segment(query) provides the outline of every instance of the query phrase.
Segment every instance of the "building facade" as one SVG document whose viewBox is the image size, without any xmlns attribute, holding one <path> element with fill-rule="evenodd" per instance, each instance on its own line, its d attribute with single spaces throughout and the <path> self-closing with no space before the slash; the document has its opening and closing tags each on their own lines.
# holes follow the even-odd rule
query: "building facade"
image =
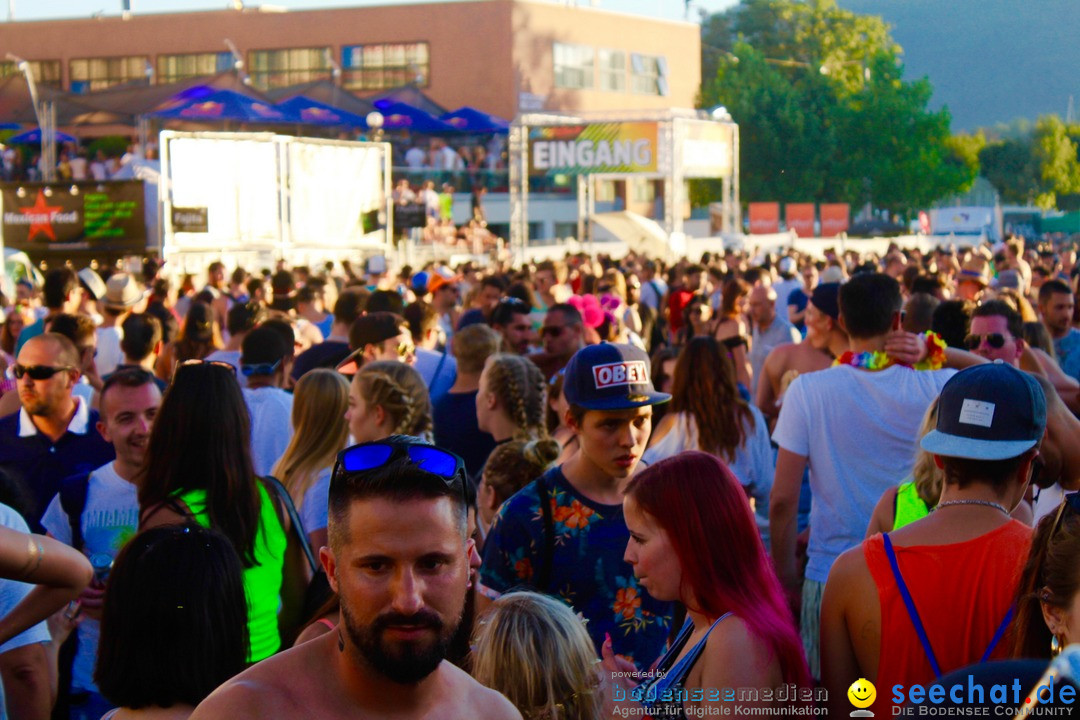
<svg viewBox="0 0 1080 720">
<path fill-rule="evenodd" d="M 82 93 L 133 82 L 166 83 L 242 67 L 254 87 L 263 90 L 337 77 L 344 87 L 360 95 L 373 95 L 390 88 L 413 84 L 449 110 L 466 104 L 508 119 L 523 111 L 591 111 L 693 107 L 700 85 L 700 31 L 697 25 L 538 0 L 480 0 L 476 1 L 279 12 L 251 9 L 0 23 L 0 48 L 30 61 L 38 81 Z M 0 76 L 16 72 L 13 62 L 0 62 Z"/>
</svg>

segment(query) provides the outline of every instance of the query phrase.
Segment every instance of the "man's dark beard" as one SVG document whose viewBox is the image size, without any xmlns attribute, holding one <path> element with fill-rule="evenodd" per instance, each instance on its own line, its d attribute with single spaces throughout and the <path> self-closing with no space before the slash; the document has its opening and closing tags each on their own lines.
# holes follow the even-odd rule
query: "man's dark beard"
<svg viewBox="0 0 1080 720">
<path fill-rule="evenodd" d="M 366 662 L 374 669 L 391 681 L 401 684 L 415 684 L 434 672 L 445 657 L 460 620 L 460 616 L 451 626 L 446 626 L 438 615 L 431 611 L 423 611 L 411 616 L 394 613 L 381 614 L 368 626 L 359 626 L 352 617 L 346 605 L 341 604 L 342 622 L 353 644 Z M 435 640 L 431 642 L 405 643 L 390 645 L 385 642 L 384 635 L 386 628 L 398 625 L 410 625 L 435 630 Z"/>
</svg>

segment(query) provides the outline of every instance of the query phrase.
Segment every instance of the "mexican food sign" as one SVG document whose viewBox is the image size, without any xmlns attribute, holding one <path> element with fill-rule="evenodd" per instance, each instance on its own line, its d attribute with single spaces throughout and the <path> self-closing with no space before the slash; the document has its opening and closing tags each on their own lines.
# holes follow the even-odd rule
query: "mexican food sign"
<svg viewBox="0 0 1080 720">
<path fill-rule="evenodd" d="M 623 122 L 534 127 L 529 131 L 529 174 L 534 175 L 572 175 L 614 173 L 656 173 L 658 169 L 658 124 L 654 122 Z"/>
</svg>

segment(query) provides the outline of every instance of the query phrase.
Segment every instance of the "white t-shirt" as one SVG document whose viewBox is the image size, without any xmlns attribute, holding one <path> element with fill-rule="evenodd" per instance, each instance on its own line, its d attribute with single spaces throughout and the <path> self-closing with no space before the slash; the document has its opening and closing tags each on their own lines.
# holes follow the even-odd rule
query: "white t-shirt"
<svg viewBox="0 0 1080 720">
<path fill-rule="evenodd" d="M 797 277 L 789 280 L 782 280 L 773 286 L 776 296 L 775 304 L 777 315 L 784 320 L 788 320 L 788 300 L 791 293 L 795 289 L 803 287 L 803 281 Z"/>
<path fill-rule="evenodd" d="M 121 348 L 121 342 L 123 338 L 122 328 L 118 326 L 112 327 L 101 327 L 97 329 L 97 351 L 95 362 L 99 375 L 103 377 L 114 372 L 117 366 L 123 363 L 124 358 Z"/>
<path fill-rule="evenodd" d="M 253 389 L 243 387 L 242 391 L 251 417 L 251 443 L 252 457 L 256 474 L 260 476 L 270 474 L 274 464 L 284 453 L 292 436 L 291 415 L 293 396 L 283 390 L 273 387 L 264 387 Z"/>
<path fill-rule="evenodd" d="M 6 616 L 32 591 L 35 585 L 8 579 L 0 579 L 0 617 Z M 45 621 L 41 621 L 0 646 L 0 654 L 35 643 L 51 642 L 51 637 Z M 6 505 L 0 503 L 0 525 L 12 530 L 28 534 L 30 530 L 26 522 L 18 512 Z"/>
<path fill-rule="evenodd" d="M 871 372 L 844 365 L 800 376 L 788 388 L 772 438 L 783 450 L 808 457 L 813 498 L 810 517 L 811 530 L 806 578 L 825 583 L 834 560 L 844 551 L 862 542 L 875 505 L 886 489 L 895 486 L 911 472 L 918 448 L 919 432 L 924 413 L 949 378 L 955 374 L 955 370 L 919 371 L 896 365 L 881 371 Z"/>
<path fill-rule="evenodd" d="M 81 522 L 84 544 L 83 552 L 89 557 L 104 553 L 114 559 L 124 545 L 137 531 L 139 516 L 138 492 L 135 485 L 119 476 L 112 461 L 94 471 L 89 476 L 86 503 Z M 99 639 L 100 626 L 98 621 L 85 617 L 78 627 L 79 644 L 72 671 L 72 687 L 96 692 L 93 675 Z M 72 544 L 70 521 L 57 494 L 51 501 L 42 519 L 42 524 L 51 536 L 68 545 Z"/>
</svg>

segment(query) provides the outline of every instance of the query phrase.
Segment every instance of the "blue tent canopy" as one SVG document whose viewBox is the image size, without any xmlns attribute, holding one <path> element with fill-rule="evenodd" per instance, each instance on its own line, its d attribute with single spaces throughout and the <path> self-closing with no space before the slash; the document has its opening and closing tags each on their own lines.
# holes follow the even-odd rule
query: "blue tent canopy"
<svg viewBox="0 0 1080 720">
<path fill-rule="evenodd" d="M 299 123 L 331 127 L 351 127 L 368 129 L 368 125 L 364 117 L 307 97 L 300 95 L 278 103 L 276 107 Z"/>
<path fill-rule="evenodd" d="M 379 100 L 374 104 L 384 117 L 383 130 L 407 130 L 414 133 L 430 133 L 434 134 L 455 132 L 455 128 L 422 110 L 406 104 Z"/>
<path fill-rule="evenodd" d="M 25 144 L 32 145 L 41 143 L 41 132 L 40 128 L 35 128 L 13 136 L 7 140 L 8 144 Z M 62 143 L 76 143 L 77 139 L 72 135 L 58 131 L 56 131 L 55 136 L 56 141 Z"/>
<path fill-rule="evenodd" d="M 229 121 L 228 120 L 252 123 L 293 123 L 298 121 L 272 105 L 231 90 L 216 90 L 208 94 L 203 94 L 194 88 L 180 93 L 151 114 L 151 117 L 199 122 Z"/>
<path fill-rule="evenodd" d="M 438 118 L 461 132 L 472 133 L 503 133 L 508 132 L 510 123 L 506 120 L 470 107 L 466 106 L 442 115 Z"/>
</svg>

